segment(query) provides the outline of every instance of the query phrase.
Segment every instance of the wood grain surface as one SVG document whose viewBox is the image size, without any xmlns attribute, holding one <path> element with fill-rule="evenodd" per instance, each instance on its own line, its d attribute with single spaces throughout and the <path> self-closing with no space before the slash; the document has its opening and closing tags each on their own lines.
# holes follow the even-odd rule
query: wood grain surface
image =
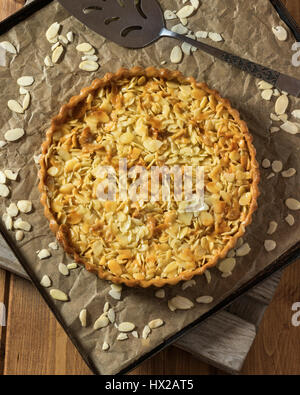
<svg viewBox="0 0 300 395">
<path fill-rule="evenodd" d="M 0 269 L 0 302 L 5 304 L 7 311 L 7 327 L 0 327 L 0 375 L 23 374 L 81 374 L 90 374 L 89 370 L 72 344 L 38 293 L 29 282 Z M 247 374 L 300 374 L 300 327 L 293 327 L 291 323 L 292 314 L 291 305 L 300 300 L 300 289 L 299 285 L 300 271 L 300 260 L 285 270 L 274 298 L 264 316 L 257 336 L 245 363 L 242 373 Z M 209 375 L 222 374 L 223 372 L 198 360 L 188 353 L 171 346 L 135 369 L 131 374 L 202 374 Z M 8 0 L 0 0 L 0 21 L 21 7 L 24 1 Z M 291 13 L 300 25 L 300 0 L 284 0 Z"/>
</svg>

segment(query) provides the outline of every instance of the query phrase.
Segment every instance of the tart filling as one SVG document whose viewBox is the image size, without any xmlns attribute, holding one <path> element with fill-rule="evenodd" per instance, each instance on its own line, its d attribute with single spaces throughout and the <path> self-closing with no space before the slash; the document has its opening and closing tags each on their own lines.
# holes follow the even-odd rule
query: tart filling
<svg viewBox="0 0 300 395">
<path fill-rule="evenodd" d="M 52 121 L 42 152 L 40 178 L 41 199 L 51 228 L 68 253 L 89 270 L 97 272 L 99 277 L 131 286 L 142 286 L 172 284 L 189 279 L 217 263 L 218 259 L 224 257 L 244 232 L 257 205 L 259 173 L 251 138 L 246 125 L 229 103 L 202 83 L 198 83 L 192 78 L 185 78 L 178 72 L 153 68 L 143 69 L 136 67 L 130 70 L 121 69 L 115 74 L 108 74 L 102 79 L 94 81 L 91 87 L 83 89 L 80 95 L 72 98 Z M 120 159 L 126 160 L 128 171 L 135 166 L 141 166 L 147 169 L 157 166 L 177 166 L 182 169 L 186 166 L 202 166 L 204 170 L 204 204 L 200 210 L 186 211 L 187 202 L 175 200 L 173 187 L 169 201 L 142 199 L 120 199 L 120 191 L 115 193 L 116 200 L 100 200 L 97 187 L 108 179 L 108 174 L 103 171 L 103 165 L 113 168 L 120 185 Z M 134 177 L 125 181 L 128 188 L 138 177 Z M 175 178 L 171 175 L 171 187 Z"/>
</svg>

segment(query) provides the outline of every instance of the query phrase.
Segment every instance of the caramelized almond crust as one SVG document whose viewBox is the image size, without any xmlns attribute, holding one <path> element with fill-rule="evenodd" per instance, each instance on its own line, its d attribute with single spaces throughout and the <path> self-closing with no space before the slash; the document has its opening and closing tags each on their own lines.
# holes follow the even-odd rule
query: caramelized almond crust
<svg viewBox="0 0 300 395">
<path fill-rule="evenodd" d="M 68 104 L 62 106 L 58 115 L 54 117 L 42 148 L 39 190 L 45 215 L 50 223 L 50 227 L 66 252 L 89 271 L 97 273 L 99 277 L 118 284 L 123 283 L 130 287 L 141 287 L 173 285 L 203 273 L 207 269 L 216 265 L 219 259 L 224 258 L 244 233 L 247 225 L 251 223 L 253 213 L 257 207 L 259 173 L 255 150 L 246 123 L 240 119 L 239 112 L 231 107 L 230 102 L 203 83 L 197 83 L 193 77 L 186 78 L 180 72 L 163 69 L 135 67 L 129 70 L 122 68 L 115 74 L 109 73 L 102 78 L 94 81 L 90 87 L 82 89 L 80 95 L 72 97 Z M 197 164 L 206 167 L 205 180 L 207 210 L 191 217 L 177 211 L 181 202 L 168 209 L 159 202 L 150 209 L 131 202 L 121 205 L 84 200 L 78 207 L 78 201 L 85 195 L 95 197 L 92 186 L 84 184 L 86 179 L 95 178 L 92 182 L 97 183 L 97 174 L 88 166 L 98 164 L 115 165 L 120 153 L 134 164 L 146 165 L 153 157 L 155 165 L 164 164 L 176 154 L 180 164 L 190 165 L 202 157 Z M 139 93 L 139 114 L 131 115 L 136 121 L 131 128 L 130 107 L 137 99 L 135 92 Z M 123 215 L 132 231 L 121 230 Z M 164 123 L 171 119 L 177 123 L 165 131 Z M 153 115 L 144 122 L 140 120 L 147 112 Z M 190 113 L 185 112 L 187 103 L 194 110 Z M 165 97 L 169 100 L 164 109 L 162 104 Z M 138 228 L 139 237 L 132 232 Z M 120 214 L 122 205 L 125 212 Z M 114 224 L 120 217 L 120 223 Z"/>
</svg>

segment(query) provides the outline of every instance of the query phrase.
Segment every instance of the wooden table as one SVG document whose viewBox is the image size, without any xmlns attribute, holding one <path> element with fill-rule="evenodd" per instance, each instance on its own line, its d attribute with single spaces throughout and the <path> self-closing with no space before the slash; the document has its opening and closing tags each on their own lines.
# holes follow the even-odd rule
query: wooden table
<svg viewBox="0 0 300 395">
<path fill-rule="evenodd" d="M 4 303 L 7 310 L 7 327 L 0 327 L 0 375 L 22 374 L 91 374 L 89 370 L 72 344 L 40 296 L 31 283 L 7 272 L 0 270 L 0 302 Z M 300 327 L 294 327 L 291 322 L 293 303 L 300 302 L 300 289 L 299 285 L 300 271 L 300 260 L 286 269 L 273 301 L 269 307 L 264 317 L 257 337 L 245 363 L 242 374 L 300 374 Z M 222 374 L 222 372 L 210 366 L 199 361 L 189 354 L 172 347 L 168 348 L 144 363 L 134 370 L 131 374 Z M 24 0 L 0 0 L 0 21 L 23 6 Z M 300 23 L 300 5 L 299 0 L 284 0 L 294 18 Z"/>
</svg>

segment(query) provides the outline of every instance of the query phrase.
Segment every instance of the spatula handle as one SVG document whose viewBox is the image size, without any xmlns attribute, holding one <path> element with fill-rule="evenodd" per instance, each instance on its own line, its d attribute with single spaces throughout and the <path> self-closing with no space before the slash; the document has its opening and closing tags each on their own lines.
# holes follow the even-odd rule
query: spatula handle
<svg viewBox="0 0 300 395">
<path fill-rule="evenodd" d="M 290 80 L 290 84 L 287 84 L 285 88 L 279 83 L 282 79 L 282 74 L 269 68 L 260 65 L 255 63 L 206 44 L 192 39 L 183 35 L 178 34 L 167 29 L 163 28 L 161 32 L 161 36 L 165 37 L 169 37 L 186 42 L 221 60 L 226 62 L 248 73 L 253 75 L 258 78 L 266 81 L 273 85 L 279 88 L 287 91 L 291 94 L 298 97 L 300 94 L 300 80 L 288 76 L 284 76 L 286 80 Z M 292 85 L 292 89 L 289 88 L 289 85 Z M 294 88 L 297 86 L 297 89 Z"/>
</svg>

